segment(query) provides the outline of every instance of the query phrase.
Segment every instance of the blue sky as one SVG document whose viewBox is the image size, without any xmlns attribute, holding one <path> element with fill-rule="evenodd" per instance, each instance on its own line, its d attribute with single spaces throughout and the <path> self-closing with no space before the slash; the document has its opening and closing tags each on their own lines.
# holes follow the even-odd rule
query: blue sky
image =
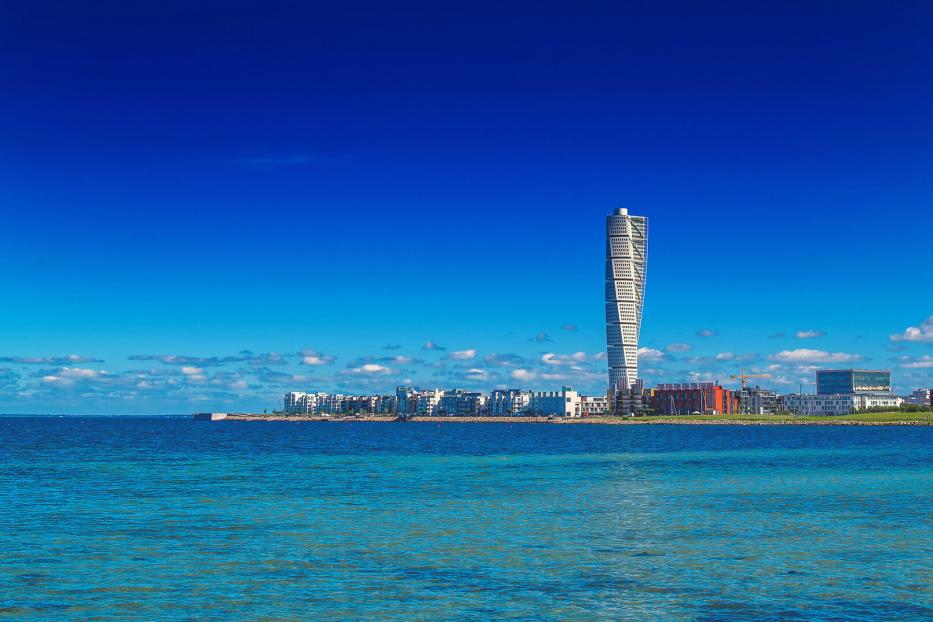
<svg viewBox="0 0 933 622">
<path fill-rule="evenodd" d="M 926 3 L 808 3 L 755 6 L 744 3 L 534 3 L 298 5 L 294 3 L 97 3 L 93 6 L 36 2 L 4 7 L 0 28 L 0 363 L 0 412 L 137 413 L 275 407 L 283 390 L 391 391 L 398 382 L 488 389 L 500 385 L 552 388 L 567 383 L 591 392 L 604 391 L 603 258 L 604 215 L 619 205 L 650 218 L 649 271 L 640 367 L 647 382 L 727 379 L 742 367 L 773 375 L 764 384 L 793 391 L 822 365 L 891 368 L 899 391 L 933 384 L 933 296 L 930 292 L 933 179 L 933 43 L 926 33 L 933 11 Z"/>
</svg>

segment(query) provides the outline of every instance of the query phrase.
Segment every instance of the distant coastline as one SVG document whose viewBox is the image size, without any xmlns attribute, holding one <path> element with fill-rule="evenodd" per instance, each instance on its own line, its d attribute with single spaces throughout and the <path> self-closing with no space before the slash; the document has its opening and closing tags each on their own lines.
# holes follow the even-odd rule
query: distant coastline
<svg viewBox="0 0 933 622">
<path fill-rule="evenodd" d="M 231 414 L 221 421 L 306 422 L 320 422 L 343 423 L 351 422 L 468 424 L 473 423 L 585 425 L 829 425 L 890 426 L 931 426 L 931 413 L 870 413 L 842 416 L 810 417 L 758 416 L 697 416 L 613 417 L 601 416 L 574 418 L 524 416 L 520 417 L 498 416 L 494 417 L 470 416 L 457 417 L 452 416 L 413 417 L 403 421 L 393 416 L 380 415 L 374 416 L 348 416 L 330 417 L 303 415 Z"/>
</svg>

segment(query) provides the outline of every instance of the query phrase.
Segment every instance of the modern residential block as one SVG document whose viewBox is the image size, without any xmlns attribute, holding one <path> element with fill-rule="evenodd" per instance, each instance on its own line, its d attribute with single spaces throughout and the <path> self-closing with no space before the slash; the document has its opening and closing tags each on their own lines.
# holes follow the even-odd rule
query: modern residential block
<svg viewBox="0 0 933 622">
<path fill-rule="evenodd" d="M 643 308 L 646 280 L 647 236 L 647 217 L 629 215 L 626 208 L 618 208 L 607 219 L 605 287 L 607 352 L 609 372 L 609 388 L 611 396 L 626 392 L 635 384 L 638 373 L 637 355 Z"/>
</svg>

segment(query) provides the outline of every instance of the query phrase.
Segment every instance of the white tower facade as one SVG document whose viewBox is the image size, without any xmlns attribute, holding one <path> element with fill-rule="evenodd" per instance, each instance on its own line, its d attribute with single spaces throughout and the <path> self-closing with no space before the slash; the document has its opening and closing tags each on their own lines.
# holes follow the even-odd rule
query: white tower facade
<svg viewBox="0 0 933 622">
<path fill-rule="evenodd" d="M 606 276 L 606 314 L 607 354 L 609 369 L 609 388 L 612 393 L 627 391 L 635 385 L 638 374 L 637 354 L 643 308 L 646 280 L 647 240 L 647 217 L 629 215 L 627 209 L 619 208 L 607 217 Z"/>
</svg>

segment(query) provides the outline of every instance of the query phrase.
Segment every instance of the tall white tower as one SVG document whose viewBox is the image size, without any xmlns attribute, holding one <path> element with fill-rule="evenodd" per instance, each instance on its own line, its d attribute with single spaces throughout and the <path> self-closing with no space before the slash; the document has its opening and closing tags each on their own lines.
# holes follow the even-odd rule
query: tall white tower
<svg viewBox="0 0 933 622">
<path fill-rule="evenodd" d="M 609 369 L 609 392 L 616 396 L 621 392 L 626 392 L 635 385 L 638 373 L 637 362 L 638 343 L 642 317 L 646 278 L 647 242 L 647 217 L 629 215 L 627 209 L 619 208 L 607 217 L 606 276 L 606 313 L 607 353 Z"/>
</svg>

